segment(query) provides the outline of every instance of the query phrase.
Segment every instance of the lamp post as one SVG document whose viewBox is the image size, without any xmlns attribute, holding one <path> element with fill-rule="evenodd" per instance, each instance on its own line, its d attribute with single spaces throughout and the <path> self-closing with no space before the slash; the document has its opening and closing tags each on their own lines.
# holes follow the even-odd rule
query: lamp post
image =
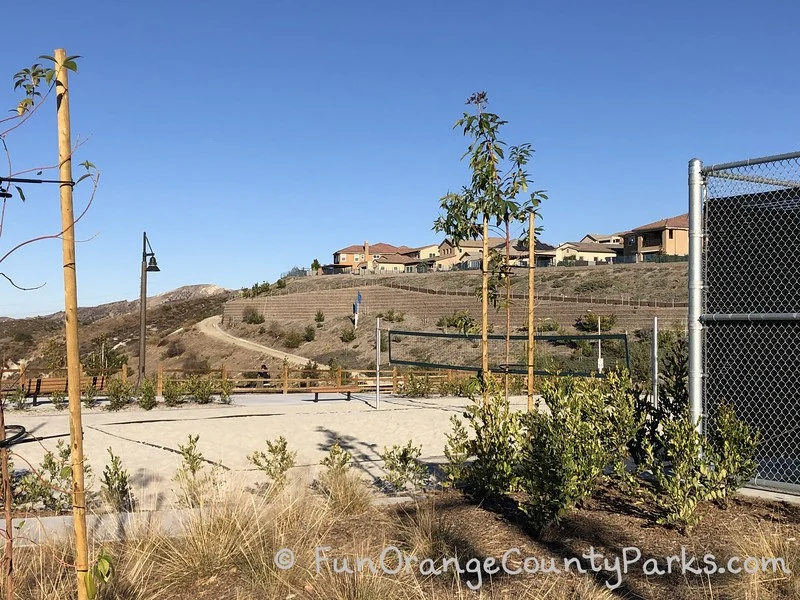
<svg viewBox="0 0 800 600">
<path fill-rule="evenodd" d="M 157 265 L 154 253 L 145 232 L 143 235 L 143 246 L 141 268 L 140 312 L 139 364 L 137 380 L 137 386 L 140 385 L 145 376 L 146 332 L 146 291 L 147 273 L 161 271 Z"/>
</svg>

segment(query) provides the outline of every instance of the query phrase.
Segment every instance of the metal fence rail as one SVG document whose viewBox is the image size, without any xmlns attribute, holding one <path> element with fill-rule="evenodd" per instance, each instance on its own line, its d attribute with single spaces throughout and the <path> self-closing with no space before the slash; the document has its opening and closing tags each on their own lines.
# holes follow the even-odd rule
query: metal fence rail
<svg viewBox="0 0 800 600">
<path fill-rule="evenodd" d="M 747 423 L 760 431 L 762 440 L 758 452 L 759 471 L 754 485 L 800 492 L 800 153 L 712 166 L 700 170 L 701 231 L 690 227 L 690 235 L 701 240 L 700 283 L 701 293 L 694 300 L 694 319 L 690 305 L 690 331 L 694 320 L 694 354 L 700 353 L 700 373 L 689 371 L 697 383 L 692 395 L 696 404 L 701 399 L 705 430 L 712 426 L 721 405 L 730 404 Z M 695 205 L 689 216 L 697 215 L 697 190 L 694 190 Z"/>
</svg>

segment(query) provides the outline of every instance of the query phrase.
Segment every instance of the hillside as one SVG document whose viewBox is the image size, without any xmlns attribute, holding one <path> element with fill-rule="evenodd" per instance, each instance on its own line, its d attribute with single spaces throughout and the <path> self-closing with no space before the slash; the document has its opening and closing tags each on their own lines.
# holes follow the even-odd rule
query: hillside
<svg viewBox="0 0 800 600">
<path fill-rule="evenodd" d="M 375 363 L 375 317 L 383 314 L 382 328 L 415 331 L 442 331 L 441 321 L 456 312 L 464 312 L 477 322 L 480 317 L 480 301 L 475 292 L 480 284 L 479 273 L 448 272 L 425 274 L 400 274 L 393 276 L 325 276 L 290 279 L 285 288 L 260 297 L 235 299 L 225 304 L 223 323 L 226 330 L 235 335 L 310 358 L 322 364 L 332 361 L 347 366 L 364 368 Z M 686 316 L 687 263 L 668 263 L 591 267 L 542 268 L 536 271 L 536 326 L 549 331 L 572 335 L 581 333 L 575 323 L 588 310 L 615 318 L 610 332 L 632 334 L 650 329 L 653 316 L 659 316 L 663 327 L 685 328 Z M 475 361 L 476 351 L 468 344 L 406 337 L 407 343 L 395 346 L 394 351 L 414 360 L 429 360 L 434 362 Z M 511 326 L 512 334 L 522 334 L 527 323 L 527 300 L 522 296 L 527 290 L 526 276 L 517 274 L 514 281 Z M 363 295 L 356 340 L 344 342 L 341 337 L 352 329 L 351 313 L 357 290 Z M 489 311 L 494 333 L 505 332 L 505 310 L 499 305 Z M 263 317 L 264 323 L 249 324 L 243 321 L 248 312 Z M 315 316 L 319 309 L 326 317 L 321 327 L 316 327 Z M 517 342 L 511 354 L 520 355 L 523 347 Z M 491 351 L 495 355 L 505 354 L 500 345 Z"/>
<path fill-rule="evenodd" d="M 187 329 L 197 322 L 209 316 L 220 313 L 225 302 L 231 298 L 233 292 L 214 285 L 192 285 L 148 298 L 148 341 L 155 348 L 165 336 L 181 328 Z M 33 369 L 46 369 L 48 364 L 57 362 L 65 356 L 63 312 L 23 319 L 0 319 L 0 350 L 5 360 L 17 362 L 26 358 Z M 108 347 L 128 356 L 130 365 L 135 367 L 138 350 L 139 324 L 139 302 L 120 301 L 93 307 L 80 307 L 78 311 L 81 354 L 85 356 L 94 349 L 94 341 L 104 337 L 108 340 Z"/>
</svg>

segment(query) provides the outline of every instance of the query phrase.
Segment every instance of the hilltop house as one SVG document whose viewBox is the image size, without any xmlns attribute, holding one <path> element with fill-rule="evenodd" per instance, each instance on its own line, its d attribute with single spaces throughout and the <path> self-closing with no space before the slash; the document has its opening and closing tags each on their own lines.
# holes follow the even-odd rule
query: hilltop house
<svg viewBox="0 0 800 600">
<path fill-rule="evenodd" d="M 635 228 L 624 234 L 624 256 L 626 260 L 638 262 L 652 260 L 659 255 L 687 256 L 689 244 L 688 235 L 688 212 L 678 216 L 664 219 Z"/>
<path fill-rule="evenodd" d="M 573 260 L 585 262 L 591 264 L 611 264 L 618 255 L 618 251 L 609 245 L 590 242 L 566 242 L 559 245 L 555 250 L 555 262 L 559 265 L 562 261 L 569 260 Z"/>
<path fill-rule="evenodd" d="M 399 254 L 415 250 L 406 246 L 396 246 L 384 243 L 379 243 L 371 245 L 366 240 L 363 245 L 352 245 L 337 251 L 333 253 L 333 263 L 322 266 L 324 274 L 352 273 L 361 270 L 370 270 L 374 260 L 388 254 Z"/>
<path fill-rule="evenodd" d="M 597 243 L 607 245 L 622 245 L 624 242 L 624 232 L 620 233 L 610 234 L 587 234 L 578 242 L 582 243 Z"/>
</svg>

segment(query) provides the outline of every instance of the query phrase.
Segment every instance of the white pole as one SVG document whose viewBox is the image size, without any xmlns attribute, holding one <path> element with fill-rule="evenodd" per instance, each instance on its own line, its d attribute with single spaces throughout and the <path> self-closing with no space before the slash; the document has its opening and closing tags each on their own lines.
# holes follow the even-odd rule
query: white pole
<svg viewBox="0 0 800 600">
<path fill-rule="evenodd" d="M 689 292 L 688 325 L 688 392 L 692 419 L 697 423 L 698 431 L 702 433 L 703 425 L 701 421 L 702 413 L 702 327 L 700 319 L 702 308 L 702 266 L 703 236 L 702 213 L 703 208 L 702 189 L 702 162 L 698 159 L 692 159 L 689 163 L 689 266 L 688 282 Z"/>
<path fill-rule="evenodd" d="M 380 372 L 381 350 L 381 341 L 380 318 L 376 318 L 376 397 L 376 409 L 380 409 Z"/>
</svg>

